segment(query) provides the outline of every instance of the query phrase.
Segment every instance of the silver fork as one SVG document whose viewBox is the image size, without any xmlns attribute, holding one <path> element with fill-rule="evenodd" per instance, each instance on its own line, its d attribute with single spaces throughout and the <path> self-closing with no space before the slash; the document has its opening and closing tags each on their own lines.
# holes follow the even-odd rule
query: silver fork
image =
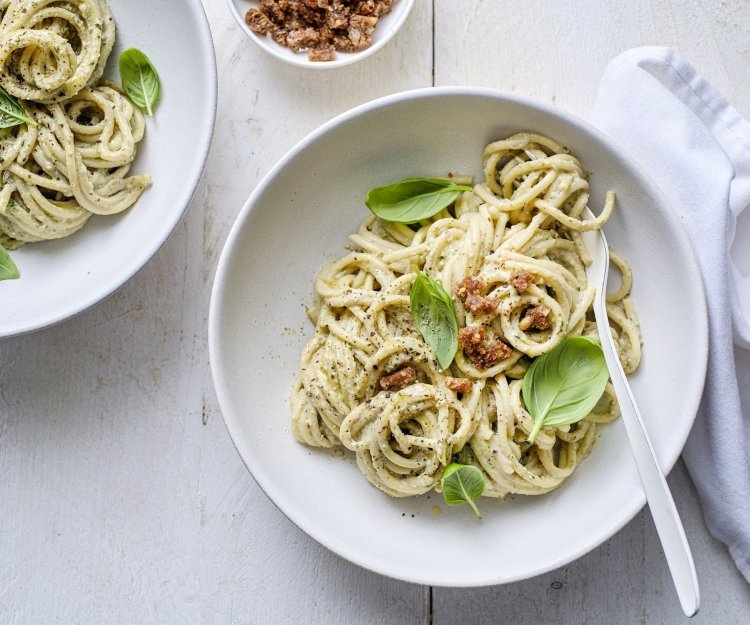
<svg viewBox="0 0 750 625">
<path fill-rule="evenodd" d="M 683 611 L 689 618 L 698 612 L 700 602 L 699 587 L 692 555 L 681 521 L 668 485 L 659 464 L 645 426 L 620 362 L 611 333 L 606 308 L 606 288 L 609 266 L 609 250 L 603 231 L 582 233 L 593 260 L 587 271 L 588 280 L 598 288 L 593 307 L 601 344 L 636 464 L 649 506 Z M 588 210 L 589 219 L 593 217 Z"/>
</svg>

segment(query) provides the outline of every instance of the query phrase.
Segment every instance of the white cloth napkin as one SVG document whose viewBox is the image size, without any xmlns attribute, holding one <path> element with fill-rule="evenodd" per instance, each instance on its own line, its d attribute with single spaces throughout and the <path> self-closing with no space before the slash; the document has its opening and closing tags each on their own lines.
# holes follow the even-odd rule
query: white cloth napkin
<svg viewBox="0 0 750 625">
<path fill-rule="evenodd" d="M 610 62 L 601 81 L 591 120 L 648 169 L 682 219 L 695 249 L 705 283 L 709 320 L 709 357 L 707 379 L 701 407 L 683 455 L 703 504 L 706 521 L 712 533 L 727 545 L 740 571 L 750 582 L 750 350 L 750 182 L 750 124 L 687 62 L 667 48 L 647 47 L 627 51 Z"/>
</svg>

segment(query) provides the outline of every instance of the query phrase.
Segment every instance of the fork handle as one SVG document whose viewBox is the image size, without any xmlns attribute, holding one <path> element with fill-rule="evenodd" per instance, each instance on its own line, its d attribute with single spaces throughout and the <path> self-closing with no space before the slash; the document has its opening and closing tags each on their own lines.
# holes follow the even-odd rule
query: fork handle
<svg viewBox="0 0 750 625">
<path fill-rule="evenodd" d="M 690 548 L 670 490 L 655 454 L 644 423 L 621 365 L 610 333 L 604 296 L 597 296 L 594 311 L 603 351 L 636 464 L 649 506 L 683 611 L 689 618 L 697 613 L 700 605 L 700 597 L 697 576 Z"/>
</svg>

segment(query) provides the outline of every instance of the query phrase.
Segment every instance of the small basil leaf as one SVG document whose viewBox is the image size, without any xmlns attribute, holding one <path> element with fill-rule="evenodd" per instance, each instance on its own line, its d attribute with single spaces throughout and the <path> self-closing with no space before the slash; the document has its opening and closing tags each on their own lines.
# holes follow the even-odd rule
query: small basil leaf
<svg viewBox="0 0 750 625">
<path fill-rule="evenodd" d="M 473 190 L 468 186 L 456 184 L 447 180 L 426 178 L 409 178 L 390 185 L 374 188 L 367 194 L 365 202 L 369 209 L 377 216 L 386 221 L 408 224 L 412 224 L 433 216 L 454 202 L 462 192 Z"/>
<path fill-rule="evenodd" d="M 17 99 L 12 96 L 0 87 L 0 128 L 8 128 L 20 125 L 25 123 L 33 126 L 37 126 L 37 122 L 32 118 L 26 114 L 26 112 Z"/>
<path fill-rule="evenodd" d="M 8 253 L 1 244 L 0 246 L 0 281 L 5 280 L 18 279 L 20 275 L 16 265 Z"/>
<path fill-rule="evenodd" d="M 535 423 L 528 439 L 532 443 L 541 429 L 547 427 L 555 427 L 571 424 L 579 421 L 589 414 L 603 394 L 609 375 L 601 347 L 592 339 L 579 336 L 568 337 L 562 340 L 554 349 L 535 359 L 524 376 L 522 388 L 523 400 Z"/>
<path fill-rule="evenodd" d="M 450 505 L 458 505 L 464 503 L 469 503 L 479 519 L 483 518 L 475 503 L 476 499 L 482 495 L 485 485 L 485 480 L 480 470 L 475 466 L 453 463 L 446 468 L 441 479 L 441 486 L 445 502 Z"/>
<path fill-rule="evenodd" d="M 145 108 L 148 114 L 153 116 L 153 109 L 159 99 L 160 87 L 160 81 L 157 71 L 147 56 L 141 50 L 130 48 L 122 53 L 119 59 L 120 74 L 123 88 L 131 101 L 141 108 Z"/>
<path fill-rule="evenodd" d="M 417 276 L 410 293 L 410 310 L 413 321 L 425 341 L 434 351 L 442 369 L 448 368 L 455 357 L 458 346 L 458 328 L 453 303 L 450 297 L 441 284 L 418 269 L 414 267 Z"/>
</svg>

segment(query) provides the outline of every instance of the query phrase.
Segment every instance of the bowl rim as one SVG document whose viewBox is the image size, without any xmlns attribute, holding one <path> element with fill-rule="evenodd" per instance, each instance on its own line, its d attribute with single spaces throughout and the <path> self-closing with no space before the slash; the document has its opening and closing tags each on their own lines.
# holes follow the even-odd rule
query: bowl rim
<svg viewBox="0 0 750 625">
<path fill-rule="evenodd" d="M 703 393 L 708 362 L 708 313 L 704 281 L 691 243 L 678 215 L 664 194 L 647 173 L 620 145 L 601 130 L 579 117 L 540 100 L 497 89 L 463 86 L 421 88 L 396 93 L 369 101 L 338 115 L 311 132 L 282 156 L 257 184 L 235 220 L 221 252 L 213 282 L 208 314 L 208 342 L 210 366 L 217 399 L 230 439 L 256 484 L 276 507 L 301 530 L 326 548 L 347 560 L 376 573 L 406 582 L 441 587 L 481 587 L 515 582 L 549 572 L 576 560 L 601 545 L 617 533 L 641 511 L 646 503 L 645 493 L 641 490 L 631 508 L 627 509 L 620 519 L 588 545 L 521 574 L 478 581 L 457 581 L 447 585 L 437 576 L 410 576 L 384 566 L 375 566 L 361 558 L 349 555 L 321 535 L 315 524 L 290 512 L 270 494 L 261 467 L 255 466 L 241 449 L 242 439 L 234 426 L 235 416 L 230 416 L 225 409 L 230 392 L 221 345 L 221 333 L 226 281 L 240 236 L 251 213 L 267 189 L 291 161 L 332 129 L 368 112 L 406 101 L 448 96 L 481 97 L 516 103 L 558 118 L 584 132 L 614 151 L 635 176 L 650 183 L 652 191 L 668 211 L 667 220 L 672 224 L 672 232 L 686 251 L 687 270 L 700 287 L 695 295 L 701 303 L 697 310 L 699 335 L 694 337 L 701 383 L 695 389 L 689 410 L 690 424 L 662 466 L 665 476 L 669 474 L 679 458 L 695 421 Z"/>
<path fill-rule="evenodd" d="M 231 13 L 243 32 L 257 45 L 266 52 L 277 59 L 294 66 L 318 70 L 334 69 L 347 66 L 362 60 L 373 54 L 386 45 L 401 28 L 411 12 L 415 0 L 398 0 L 399 5 L 404 7 L 395 22 L 381 38 L 366 49 L 353 53 L 337 52 L 337 57 L 334 61 L 318 62 L 309 61 L 305 55 L 292 55 L 286 54 L 281 50 L 288 50 L 267 37 L 260 37 L 249 28 L 240 14 L 233 0 L 226 0 Z"/>
<path fill-rule="evenodd" d="M 189 0 L 185 7 L 192 12 L 198 28 L 200 45 L 205 48 L 207 77 L 204 87 L 209 96 L 207 122 L 198 130 L 196 142 L 197 153 L 203 155 L 194 164 L 191 175 L 186 178 L 194 180 L 191 185 L 185 188 L 177 198 L 174 204 L 181 204 L 182 208 L 165 221 L 167 228 L 165 236 L 154 241 L 132 272 L 126 272 L 108 285 L 77 304 L 50 315 L 44 320 L 24 325 L 20 323 L 6 329 L 0 327 L 0 339 L 24 335 L 54 326 L 75 317 L 99 304 L 107 299 L 139 273 L 168 240 L 183 217 L 197 190 L 205 169 L 216 123 L 218 91 L 218 79 L 215 50 L 206 12 L 201 0 Z"/>
</svg>

